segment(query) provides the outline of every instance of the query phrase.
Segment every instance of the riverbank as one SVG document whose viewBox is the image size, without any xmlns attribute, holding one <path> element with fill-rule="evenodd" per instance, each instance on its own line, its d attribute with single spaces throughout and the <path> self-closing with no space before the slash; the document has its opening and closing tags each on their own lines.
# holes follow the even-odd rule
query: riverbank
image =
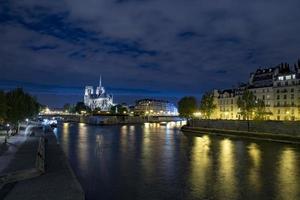
<svg viewBox="0 0 300 200">
<path fill-rule="evenodd" d="M 0 193 L 1 199 L 20 199 L 24 200 L 47 199 L 74 199 L 79 200 L 84 199 L 84 193 L 71 168 L 70 167 L 67 159 L 58 143 L 56 138 L 52 131 L 45 134 L 45 140 L 47 141 L 45 145 L 45 172 L 38 174 L 34 177 L 7 184 L 1 188 Z M 5 181 L 4 177 L 8 174 L 24 173 L 36 169 L 37 156 L 37 150 L 39 146 L 39 141 L 40 137 L 36 136 L 34 137 L 22 136 L 27 138 L 24 143 L 19 148 L 6 168 L 1 172 L 2 182 Z M 25 173 L 20 176 L 27 176 Z M 37 129 L 36 131 L 37 135 L 38 135 Z"/>
<path fill-rule="evenodd" d="M 271 141 L 289 143 L 293 143 L 300 144 L 300 122 L 285 122 L 269 121 L 261 122 L 251 121 L 248 129 L 247 121 L 221 120 L 190 120 L 187 126 L 183 126 L 181 130 L 187 133 L 198 134 L 209 133 L 207 134 L 222 135 L 232 137 L 250 138 L 255 139 Z"/>
</svg>

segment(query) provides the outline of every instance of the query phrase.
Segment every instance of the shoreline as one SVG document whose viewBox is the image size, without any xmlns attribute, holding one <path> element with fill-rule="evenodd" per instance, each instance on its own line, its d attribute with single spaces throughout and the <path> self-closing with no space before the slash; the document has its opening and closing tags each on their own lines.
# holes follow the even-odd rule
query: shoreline
<svg viewBox="0 0 300 200">
<path fill-rule="evenodd" d="M 300 137 L 293 136 L 284 134 L 276 134 L 260 132 L 253 132 L 233 130 L 218 129 L 214 128 L 194 127 L 184 125 L 181 129 L 182 132 L 195 135 L 204 134 L 206 134 L 218 136 L 225 136 L 235 138 L 242 138 L 258 140 L 264 141 L 268 141 L 284 143 L 296 144 L 300 144 Z"/>
<path fill-rule="evenodd" d="M 85 193 L 79 181 L 70 165 L 69 161 L 58 141 L 53 131 L 52 130 L 45 133 L 44 136 L 33 136 L 35 137 L 23 136 L 26 138 L 26 142 L 22 145 L 20 147 L 13 159 L 9 162 L 7 167 L 3 170 L 4 174 L 1 176 L 18 173 L 22 177 L 24 176 L 23 172 L 27 172 L 29 170 L 37 170 L 36 165 L 37 160 L 35 159 L 37 154 L 38 148 L 37 142 L 39 138 L 44 137 L 46 141 L 45 146 L 45 155 L 44 162 L 46 167 L 44 172 L 35 176 L 22 179 L 17 179 L 13 182 L 8 182 L 0 191 L 1 196 L 6 199 L 22 199 L 26 200 L 45 199 L 73 199 L 81 200 L 85 199 Z M 29 163 L 25 165 L 20 165 L 29 158 L 31 158 Z M 29 152 L 28 149 L 32 149 Z"/>
</svg>

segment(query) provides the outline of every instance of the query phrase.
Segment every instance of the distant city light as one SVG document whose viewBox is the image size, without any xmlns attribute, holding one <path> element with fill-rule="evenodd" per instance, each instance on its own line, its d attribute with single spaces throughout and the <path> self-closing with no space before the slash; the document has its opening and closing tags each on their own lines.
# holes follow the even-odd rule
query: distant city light
<svg viewBox="0 0 300 200">
<path fill-rule="evenodd" d="M 202 115 L 202 113 L 200 112 L 196 112 L 192 114 L 196 117 L 201 117 Z"/>
</svg>

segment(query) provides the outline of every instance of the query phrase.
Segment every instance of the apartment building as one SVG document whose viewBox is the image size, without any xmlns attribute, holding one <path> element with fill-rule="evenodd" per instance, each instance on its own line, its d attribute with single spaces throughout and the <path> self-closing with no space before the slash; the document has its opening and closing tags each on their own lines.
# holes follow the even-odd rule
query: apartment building
<svg viewBox="0 0 300 200">
<path fill-rule="evenodd" d="M 264 101 L 267 113 L 266 118 L 270 120 L 300 120 L 300 63 L 299 63 L 293 67 L 291 67 L 287 64 L 282 64 L 275 67 L 262 69 L 258 69 L 253 73 L 251 73 L 247 84 L 241 85 L 235 89 L 217 90 L 213 90 L 215 102 L 217 107 L 212 115 L 212 118 L 217 119 L 228 119 L 233 120 L 242 119 L 241 117 L 240 110 L 237 105 L 237 100 L 243 93 L 247 89 L 252 92 L 257 100 L 259 99 Z"/>
</svg>

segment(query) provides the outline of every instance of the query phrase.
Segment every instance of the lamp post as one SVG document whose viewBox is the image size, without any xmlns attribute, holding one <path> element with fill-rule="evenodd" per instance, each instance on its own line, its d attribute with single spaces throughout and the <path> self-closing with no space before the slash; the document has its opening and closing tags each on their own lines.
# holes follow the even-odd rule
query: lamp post
<svg viewBox="0 0 300 200">
<path fill-rule="evenodd" d="M 10 124 L 7 124 L 6 126 L 7 134 L 6 134 L 4 143 L 7 144 L 7 140 L 9 137 Z"/>
</svg>

